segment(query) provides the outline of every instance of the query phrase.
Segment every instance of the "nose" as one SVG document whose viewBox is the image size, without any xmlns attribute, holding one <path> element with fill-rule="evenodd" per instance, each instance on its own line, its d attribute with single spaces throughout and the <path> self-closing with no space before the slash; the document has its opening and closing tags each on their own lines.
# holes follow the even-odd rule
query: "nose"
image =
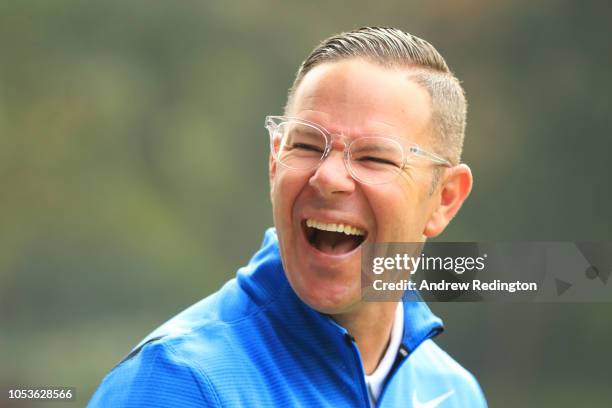
<svg viewBox="0 0 612 408">
<path fill-rule="evenodd" d="M 323 197 L 328 198 L 336 197 L 340 194 L 351 194 L 355 189 L 355 181 L 348 171 L 345 163 L 344 154 L 346 151 L 346 145 L 343 141 L 335 140 L 332 144 L 330 153 L 323 160 L 323 161 L 309 180 L 309 184 L 319 192 Z"/>
</svg>

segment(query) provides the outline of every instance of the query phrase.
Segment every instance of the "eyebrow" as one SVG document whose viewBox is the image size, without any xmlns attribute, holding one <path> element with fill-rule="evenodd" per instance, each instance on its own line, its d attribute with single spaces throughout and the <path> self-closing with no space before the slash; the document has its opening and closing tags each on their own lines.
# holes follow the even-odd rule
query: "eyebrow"
<svg viewBox="0 0 612 408">
<path fill-rule="evenodd" d="M 323 133 L 308 126 L 304 126 L 302 125 L 300 126 L 293 127 L 289 130 L 288 135 L 290 136 L 293 134 L 298 134 L 311 137 L 319 137 L 323 136 Z"/>
<path fill-rule="evenodd" d="M 291 118 L 304 121 L 313 124 L 327 136 L 332 135 L 341 135 L 350 140 L 356 140 L 362 137 L 380 137 L 390 139 L 399 144 L 403 150 L 407 149 L 404 138 L 401 134 L 398 134 L 395 127 L 385 122 L 380 121 L 376 121 L 373 123 L 379 123 L 384 125 L 384 129 L 378 126 L 371 128 L 367 128 L 370 130 L 358 132 L 355 136 L 352 132 L 347 134 L 346 132 L 330 131 L 325 121 L 318 118 L 303 117 L 298 115 L 299 116 L 292 116 Z M 312 128 L 305 126 L 311 133 L 317 133 Z M 409 143 L 410 145 L 414 143 L 409 138 Z"/>
<path fill-rule="evenodd" d="M 304 124 L 299 124 L 299 125 L 291 127 L 291 131 L 299 131 L 300 133 L 313 134 L 319 134 L 322 132 L 319 130 L 315 129 L 310 126 L 302 125 Z"/>
</svg>

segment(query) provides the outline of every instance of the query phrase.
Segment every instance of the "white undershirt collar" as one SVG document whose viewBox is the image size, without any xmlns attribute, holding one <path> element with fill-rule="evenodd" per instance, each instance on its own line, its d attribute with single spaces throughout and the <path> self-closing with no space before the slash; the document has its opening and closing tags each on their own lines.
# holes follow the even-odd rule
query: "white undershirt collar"
<svg viewBox="0 0 612 408">
<path fill-rule="evenodd" d="M 383 357 L 374 371 L 371 375 L 365 375 L 366 384 L 371 405 L 375 406 L 383 387 L 385 380 L 389 373 L 396 359 L 402 339 L 404 326 L 404 315 L 402 302 L 399 302 L 396 310 L 388 347 Z"/>
</svg>

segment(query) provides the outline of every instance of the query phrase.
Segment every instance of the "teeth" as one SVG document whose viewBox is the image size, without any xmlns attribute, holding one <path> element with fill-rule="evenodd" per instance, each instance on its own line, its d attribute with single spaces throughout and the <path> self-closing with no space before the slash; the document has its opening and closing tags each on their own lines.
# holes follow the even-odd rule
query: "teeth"
<svg viewBox="0 0 612 408">
<path fill-rule="evenodd" d="M 307 219 L 306 224 L 308 227 L 326 231 L 337 232 L 343 233 L 349 235 L 364 235 L 365 233 L 364 231 L 356 227 L 348 225 L 343 224 L 327 223 L 320 222 L 313 219 Z"/>
</svg>

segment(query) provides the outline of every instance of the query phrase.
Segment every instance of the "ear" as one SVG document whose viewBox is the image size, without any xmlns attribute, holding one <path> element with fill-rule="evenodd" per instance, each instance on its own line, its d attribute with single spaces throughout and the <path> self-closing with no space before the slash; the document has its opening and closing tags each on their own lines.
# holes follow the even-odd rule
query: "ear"
<svg viewBox="0 0 612 408">
<path fill-rule="evenodd" d="M 456 214 L 457 214 L 463 203 L 471 192 L 473 180 L 470 168 L 465 164 L 459 164 L 446 171 L 443 179 L 438 186 L 434 194 L 437 198 L 437 206 L 434 210 L 425 226 L 423 234 L 427 237 L 431 238 L 441 234 Z"/>
<path fill-rule="evenodd" d="M 277 165 L 276 161 L 272 155 L 271 153 L 269 156 L 269 177 L 270 193 L 270 197 L 272 201 L 273 193 L 275 176 L 276 176 Z"/>
</svg>

